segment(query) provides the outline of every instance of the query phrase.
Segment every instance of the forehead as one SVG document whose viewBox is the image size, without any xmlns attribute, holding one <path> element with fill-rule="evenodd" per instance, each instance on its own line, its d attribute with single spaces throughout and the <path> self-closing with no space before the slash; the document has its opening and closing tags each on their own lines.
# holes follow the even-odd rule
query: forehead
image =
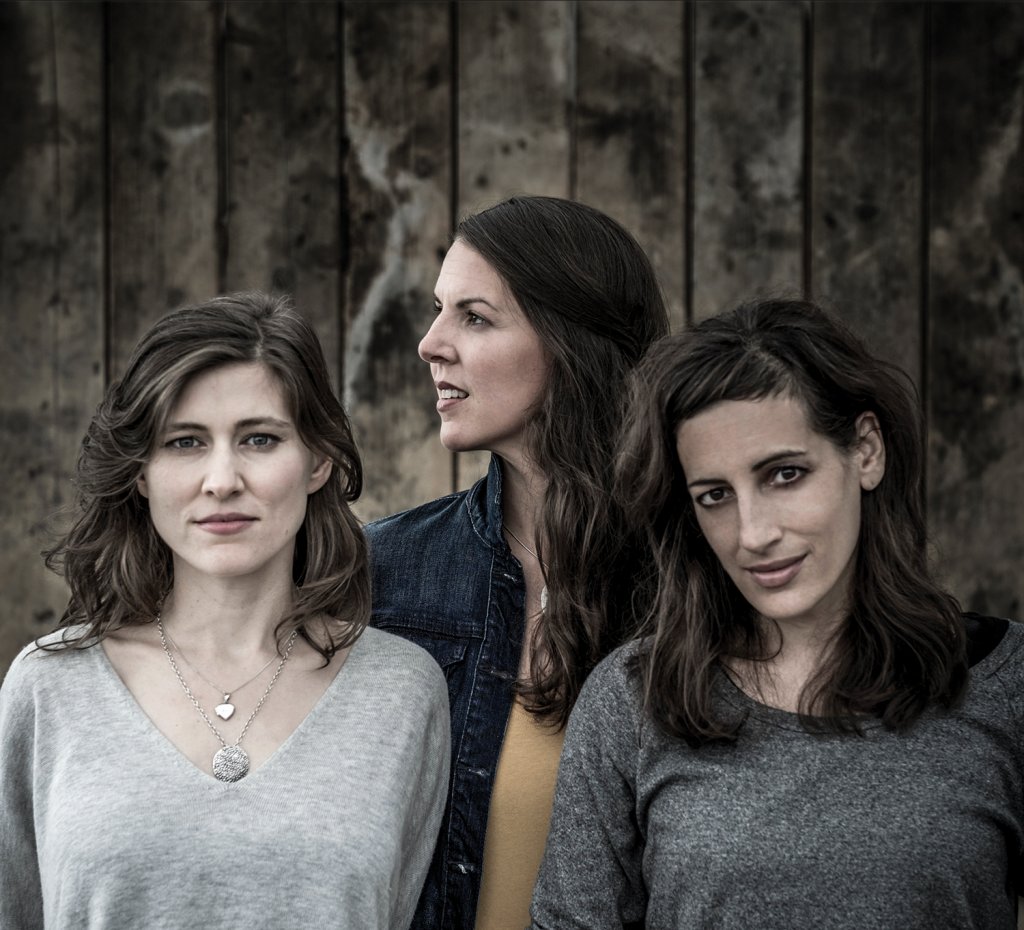
<svg viewBox="0 0 1024 930">
<path fill-rule="evenodd" d="M 172 421 L 185 419 L 198 420 L 211 417 L 241 419 L 269 414 L 282 419 L 290 418 L 284 389 L 278 377 L 262 362 L 229 362 L 195 374 L 186 381 L 170 409 L 168 419 Z"/>
<path fill-rule="evenodd" d="M 444 292 L 457 297 L 467 296 L 498 297 L 507 300 L 511 298 L 504 280 L 487 260 L 478 252 L 460 240 L 456 240 L 447 252 L 438 277 L 436 289 L 439 297 Z"/>
<path fill-rule="evenodd" d="M 720 401 L 681 423 L 676 430 L 677 453 L 688 478 L 693 479 L 695 471 L 723 473 L 731 469 L 749 469 L 752 464 L 780 451 L 810 451 L 832 443 L 811 427 L 804 402 L 787 395 L 777 395 L 756 400 Z"/>
</svg>

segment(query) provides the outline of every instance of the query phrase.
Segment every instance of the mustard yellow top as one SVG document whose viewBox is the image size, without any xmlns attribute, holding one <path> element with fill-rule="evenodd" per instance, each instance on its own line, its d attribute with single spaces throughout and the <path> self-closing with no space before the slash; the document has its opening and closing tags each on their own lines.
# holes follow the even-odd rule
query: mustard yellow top
<svg viewBox="0 0 1024 930">
<path fill-rule="evenodd" d="M 529 905 L 542 857 L 549 827 L 559 757 L 565 732 L 542 725 L 516 701 L 513 705 L 506 731 L 493 786 L 486 831 L 480 891 L 475 926 L 476 930 L 522 930 L 530 924 Z"/>
</svg>

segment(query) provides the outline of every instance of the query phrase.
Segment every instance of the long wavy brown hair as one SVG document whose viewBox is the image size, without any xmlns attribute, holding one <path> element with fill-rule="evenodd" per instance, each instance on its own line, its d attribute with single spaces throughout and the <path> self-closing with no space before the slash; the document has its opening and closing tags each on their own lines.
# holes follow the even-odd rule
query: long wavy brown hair
<svg viewBox="0 0 1024 930">
<path fill-rule="evenodd" d="M 57 629 L 82 625 L 51 648 L 91 645 L 119 628 L 152 622 L 174 582 L 172 554 L 156 531 L 136 482 L 183 388 L 197 374 L 231 363 L 260 362 L 279 382 L 303 444 L 333 464 L 328 481 L 308 498 L 306 516 L 296 541 L 292 578 L 297 589 L 292 607 L 275 629 L 279 647 L 295 629 L 328 661 L 336 651 L 356 641 L 369 619 L 370 581 L 365 539 L 349 506 L 361 492 L 362 466 L 347 417 L 332 388 L 322 349 L 314 331 L 283 299 L 258 293 L 239 293 L 178 310 L 158 321 L 141 339 L 129 359 L 123 377 L 109 386 L 83 439 L 75 472 L 78 514 L 69 532 L 45 554 L 47 566 L 65 577 L 71 594 Z"/>
<path fill-rule="evenodd" d="M 529 711 L 564 726 L 586 677 L 597 662 L 632 631 L 635 603 L 642 603 L 645 578 L 650 577 L 650 558 L 641 556 L 645 539 L 630 532 L 612 492 L 612 440 L 621 426 L 626 377 L 649 345 L 669 329 L 664 301 L 650 261 L 635 239 L 615 220 L 584 204 L 555 197 L 514 197 L 462 221 L 454 236 L 483 256 L 499 275 L 540 337 L 551 359 L 550 375 L 539 407 L 526 426 L 528 453 L 547 479 L 536 546 L 545 570 L 549 601 L 531 644 L 531 680 L 518 686 Z"/>
<path fill-rule="evenodd" d="M 724 657 L 764 661 L 772 656 L 763 624 L 726 573 L 701 532 L 675 447 L 678 425 L 718 402 L 785 395 L 803 402 L 812 427 L 842 451 L 851 451 L 857 442 L 856 421 L 864 411 L 877 414 L 886 451 L 886 471 L 879 486 L 862 494 L 862 519 L 847 613 L 823 665 L 801 694 L 800 711 L 805 727 L 838 731 L 858 731 L 857 715 L 872 715 L 894 730 L 910 726 L 930 704 L 953 705 L 963 692 L 967 674 L 964 627 L 958 603 L 933 581 L 927 562 L 923 479 L 923 432 L 914 385 L 901 370 L 873 355 L 849 330 L 810 302 L 770 300 L 743 305 L 657 343 L 634 374 L 628 415 L 618 454 L 616 490 L 634 528 L 646 533 L 657 570 L 657 587 L 644 624 L 645 641 L 636 658 L 648 711 L 665 730 L 694 744 L 735 737 L 740 724 L 716 714 L 712 688 Z"/>
</svg>

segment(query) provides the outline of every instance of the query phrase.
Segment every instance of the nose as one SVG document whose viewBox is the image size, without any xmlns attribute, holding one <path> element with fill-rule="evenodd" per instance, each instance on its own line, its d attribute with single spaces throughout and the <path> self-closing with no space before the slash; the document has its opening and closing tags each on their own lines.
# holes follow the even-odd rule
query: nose
<svg viewBox="0 0 1024 930">
<path fill-rule="evenodd" d="M 748 552 L 759 553 L 766 553 L 781 539 L 782 529 L 772 504 L 755 495 L 739 499 L 737 508 L 739 524 L 739 545 Z"/>
<path fill-rule="evenodd" d="M 449 324 L 446 313 L 442 310 L 435 317 L 427 332 L 421 340 L 418 347 L 419 358 L 428 363 L 441 363 L 454 361 L 455 353 L 450 334 Z"/>
<path fill-rule="evenodd" d="M 207 459 L 207 468 L 204 476 L 202 488 L 203 493 L 221 500 L 229 498 L 241 490 L 243 483 L 241 474 L 234 454 L 227 450 L 214 450 Z"/>
</svg>

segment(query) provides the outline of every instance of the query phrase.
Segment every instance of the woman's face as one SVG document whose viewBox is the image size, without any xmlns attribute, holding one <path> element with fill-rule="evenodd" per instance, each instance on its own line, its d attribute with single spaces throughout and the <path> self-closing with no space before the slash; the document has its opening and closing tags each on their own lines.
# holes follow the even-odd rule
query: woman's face
<svg viewBox="0 0 1024 930">
<path fill-rule="evenodd" d="M 524 427 L 530 414 L 540 402 L 551 366 L 541 341 L 498 274 L 481 255 L 459 240 L 449 248 L 435 287 L 435 319 L 419 346 L 419 356 L 429 364 L 438 396 L 436 407 L 441 419 L 440 439 L 452 451 L 487 450 L 509 458 L 520 452 Z"/>
<path fill-rule="evenodd" d="M 176 584 L 190 573 L 206 576 L 237 577 L 269 572 L 290 579 L 295 538 L 305 518 L 308 495 L 319 489 L 330 475 L 331 463 L 317 458 L 300 440 L 278 380 L 263 364 L 254 362 L 228 364 L 196 375 L 187 382 L 138 481 L 139 492 L 147 499 L 154 528 L 173 553 Z"/>
<path fill-rule="evenodd" d="M 875 414 L 865 413 L 857 422 L 859 445 L 848 454 L 810 427 L 803 402 L 783 395 L 752 401 L 721 401 L 682 423 L 677 430 L 677 451 L 702 533 L 739 591 L 760 615 L 783 624 L 831 625 L 844 617 L 860 532 L 862 492 L 876 487 L 884 472 L 884 449 Z"/>
</svg>

